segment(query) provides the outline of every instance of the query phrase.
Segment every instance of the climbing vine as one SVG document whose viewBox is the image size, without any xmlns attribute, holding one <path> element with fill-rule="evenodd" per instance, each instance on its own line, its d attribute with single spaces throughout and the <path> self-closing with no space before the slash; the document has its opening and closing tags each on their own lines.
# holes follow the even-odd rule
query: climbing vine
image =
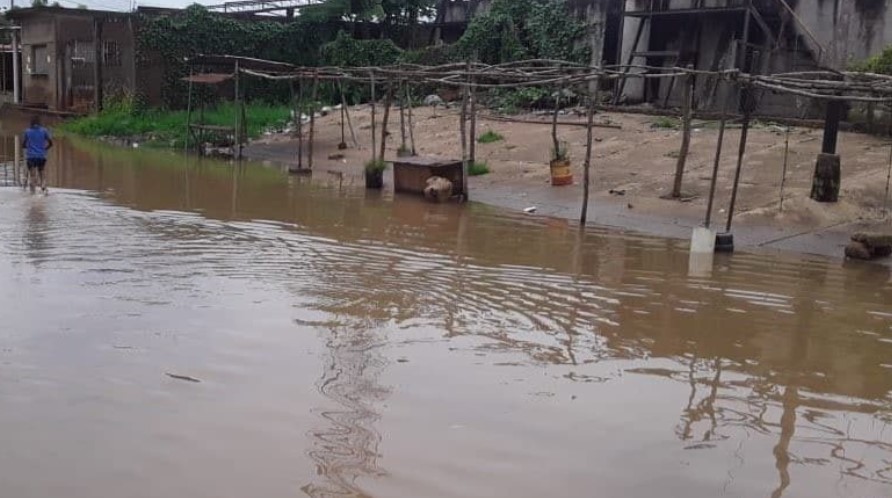
<svg viewBox="0 0 892 498">
<path fill-rule="evenodd" d="M 586 45 L 579 43 L 585 33 L 585 25 L 574 17 L 562 0 L 494 0 L 488 12 L 473 18 L 466 32 L 457 44 L 457 53 L 464 58 L 475 58 L 483 62 L 493 64 L 528 58 L 541 58 L 560 59 L 585 63 L 590 59 L 590 52 Z"/>
<path fill-rule="evenodd" d="M 323 44 L 332 39 L 337 32 L 336 23 L 296 21 L 289 24 L 271 21 L 243 21 L 215 14 L 198 5 L 193 5 L 178 13 L 166 16 L 147 16 L 140 19 L 137 55 L 138 64 L 148 67 L 160 66 L 164 76 L 162 92 L 166 107 L 175 108 L 185 108 L 187 96 L 187 86 L 181 79 L 188 74 L 187 58 L 201 54 L 225 54 L 240 55 L 310 66 L 319 64 L 321 57 L 320 50 Z M 246 81 L 246 93 L 253 98 L 263 100 L 287 100 L 287 87 L 263 81 Z"/>
</svg>

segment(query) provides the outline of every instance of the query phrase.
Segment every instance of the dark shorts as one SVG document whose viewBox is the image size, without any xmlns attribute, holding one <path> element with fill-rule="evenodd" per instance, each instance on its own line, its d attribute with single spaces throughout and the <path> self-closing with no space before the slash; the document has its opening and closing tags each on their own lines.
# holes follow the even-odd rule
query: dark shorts
<svg viewBox="0 0 892 498">
<path fill-rule="evenodd" d="M 44 170 L 46 163 L 46 158 L 27 158 L 27 165 L 28 169 L 36 169 L 40 171 Z"/>
</svg>

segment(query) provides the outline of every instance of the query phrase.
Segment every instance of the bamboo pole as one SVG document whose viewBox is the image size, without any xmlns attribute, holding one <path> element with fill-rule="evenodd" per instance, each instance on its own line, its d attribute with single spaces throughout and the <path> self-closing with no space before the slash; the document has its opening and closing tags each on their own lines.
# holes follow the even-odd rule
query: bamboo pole
<svg viewBox="0 0 892 498">
<path fill-rule="evenodd" d="M 583 202 L 580 220 L 580 225 L 585 226 L 587 219 L 591 178 L 590 175 L 592 154 L 593 138 L 593 123 L 597 92 L 593 95 L 589 95 L 589 99 L 587 113 L 587 128 L 586 153 L 584 167 Z M 599 86 L 596 84 L 596 88 Z"/>
<path fill-rule="evenodd" d="M 318 74 L 314 74 L 313 83 L 311 94 L 310 111 L 309 109 L 310 117 L 310 125 L 308 143 L 308 155 L 307 159 L 308 165 L 308 169 L 312 170 L 313 166 L 314 154 L 315 124 L 315 113 L 318 90 L 318 82 L 319 84 Z"/>
<path fill-rule="evenodd" d="M 694 78 L 689 75 L 685 84 L 683 95 L 683 108 L 682 123 L 683 127 L 682 134 L 682 141 L 677 162 L 672 193 L 672 197 L 677 198 L 681 197 L 682 193 L 682 186 L 685 167 L 690 145 L 692 113 L 693 101 L 692 103 Z"/>
<path fill-rule="evenodd" d="M 376 106 L 375 102 L 376 98 L 375 77 L 375 73 L 373 69 L 370 73 L 371 97 L 371 139 L 372 143 L 371 152 L 371 158 L 373 162 L 376 157 L 377 142 L 376 133 Z"/>
<path fill-rule="evenodd" d="M 412 156 L 417 155 L 414 134 L 413 110 L 413 106 L 411 97 L 411 93 L 409 87 L 408 82 L 405 89 L 406 99 L 409 105 L 408 110 L 408 121 L 409 135 L 411 146 L 411 152 Z"/>
<path fill-rule="evenodd" d="M 393 87 L 392 82 L 388 82 L 388 86 L 385 94 L 384 113 L 382 120 L 381 142 L 379 159 L 384 162 L 386 148 L 388 131 L 387 130 L 393 95 Z"/>
</svg>

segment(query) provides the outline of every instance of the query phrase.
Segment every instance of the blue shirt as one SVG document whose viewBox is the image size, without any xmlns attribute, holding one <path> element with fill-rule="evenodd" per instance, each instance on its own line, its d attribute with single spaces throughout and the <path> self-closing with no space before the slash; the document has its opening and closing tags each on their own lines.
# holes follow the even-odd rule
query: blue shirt
<svg viewBox="0 0 892 498">
<path fill-rule="evenodd" d="M 51 137 L 49 131 L 45 128 L 41 126 L 30 126 L 24 133 L 24 139 L 26 142 L 26 159 L 46 159 L 46 148 Z"/>
</svg>

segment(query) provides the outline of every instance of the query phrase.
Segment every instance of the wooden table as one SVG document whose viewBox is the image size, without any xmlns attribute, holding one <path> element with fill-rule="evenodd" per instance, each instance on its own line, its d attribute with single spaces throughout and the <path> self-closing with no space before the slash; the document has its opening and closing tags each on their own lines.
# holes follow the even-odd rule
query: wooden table
<svg viewBox="0 0 892 498">
<path fill-rule="evenodd" d="M 453 195 L 459 195 L 464 196 L 463 184 L 463 174 L 462 161 L 435 157 L 416 157 L 397 158 L 393 163 L 394 169 L 394 192 L 401 192 L 419 194 L 423 195 L 428 179 L 434 176 L 438 176 L 450 180 L 453 184 Z"/>
</svg>

